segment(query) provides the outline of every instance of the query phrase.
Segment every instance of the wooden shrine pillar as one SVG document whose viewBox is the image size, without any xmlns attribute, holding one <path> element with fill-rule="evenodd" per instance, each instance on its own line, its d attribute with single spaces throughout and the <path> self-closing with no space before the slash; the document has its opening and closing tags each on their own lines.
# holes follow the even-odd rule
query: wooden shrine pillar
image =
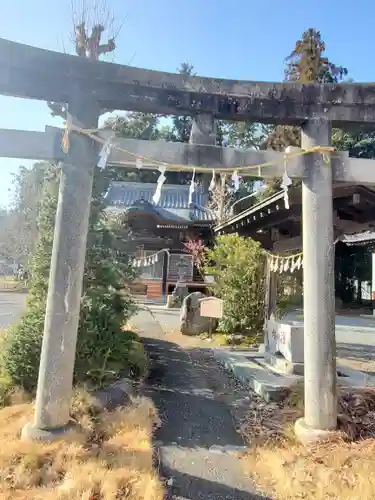
<svg viewBox="0 0 375 500">
<path fill-rule="evenodd" d="M 271 267 L 271 260 L 267 257 L 265 268 L 265 287 L 264 330 L 264 348 L 266 353 L 269 349 L 268 325 L 267 324 L 272 314 L 276 315 L 277 301 L 278 277 L 278 273 L 272 272 Z M 279 233 L 277 229 L 272 231 L 272 242 L 277 241 L 279 237 Z"/>
</svg>

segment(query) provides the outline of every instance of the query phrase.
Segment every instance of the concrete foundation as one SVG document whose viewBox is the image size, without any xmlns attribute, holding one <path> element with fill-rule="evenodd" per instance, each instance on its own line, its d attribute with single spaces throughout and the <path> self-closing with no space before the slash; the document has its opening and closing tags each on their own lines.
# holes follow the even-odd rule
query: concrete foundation
<svg viewBox="0 0 375 500">
<path fill-rule="evenodd" d="M 264 352 L 264 361 L 269 367 L 269 368 L 273 369 L 278 372 L 288 375 L 296 374 L 297 375 L 303 375 L 304 371 L 304 366 L 303 362 L 298 362 L 288 361 L 283 355 L 279 354 L 272 354 L 268 352 Z"/>
<path fill-rule="evenodd" d="M 282 401 L 286 396 L 291 388 L 298 382 L 303 380 L 303 375 L 282 373 L 276 366 L 270 366 L 266 361 L 262 352 L 246 351 L 235 351 L 227 349 L 213 349 L 214 355 L 218 363 L 233 374 L 239 381 L 248 386 L 253 390 L 267 402 L 275 402 Z M 362 372 L 345 367 L 338 363 L 337 368 L 337 385 L 342 388 L 359 387 L 357 388 L 371 387 L 375 387 L 375 377 L 366 374 Z"/>
<path fill-rule="evenodd" d="M 308 426 L 304 418 L 301 418 L 296 421 L 294 428 L 295 434 L 297 438 L 300 442 L 306 446 L 310 446 L 320 442 L 320 443 L 330 441 L 336 439 L 339 435 L 337 431 L 333 430 L 316 429 Z"/>
<path fill-rule="evenodd" d="M 24 426 L 21 433 L 21 439 L 27 441 L 34 441 L 43 442 L 47 443 L 57 441 L 62 439 L 66 439 L 69 435 L 80 429 L 74 421 L 70 421 L 64 426 L 56 428 L 44 429 L 39 427 L 33 423 L 29 423 Z"/>
</svg>

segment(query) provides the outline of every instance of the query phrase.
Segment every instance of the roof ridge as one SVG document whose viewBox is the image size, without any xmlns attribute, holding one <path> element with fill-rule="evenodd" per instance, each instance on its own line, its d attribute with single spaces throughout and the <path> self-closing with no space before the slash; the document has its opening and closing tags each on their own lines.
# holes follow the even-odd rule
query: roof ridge
<svg viewBox="0 0 375 500">
<path fill-rule="evenodd" d="M 154 183 L 144 183 L 140 181 L 112 181 L 109 183 L 115 186 L 132 186 L 142 188 L 156 188 L 157 184 L 156 182 Z M 166 189 L 170 190 L 173 189 L 179 189 L 183 188 L 185 190 L 191 189 L 189 184 L 163 184 L 163 190 Z"/>
</svg>

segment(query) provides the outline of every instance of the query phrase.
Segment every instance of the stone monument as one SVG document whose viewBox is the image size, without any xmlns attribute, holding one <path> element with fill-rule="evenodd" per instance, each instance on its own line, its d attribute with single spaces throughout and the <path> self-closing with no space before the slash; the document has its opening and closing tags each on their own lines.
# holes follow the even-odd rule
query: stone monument
<svg viewBox="0 0 375 500">
<path fill-rule="evenodd" d="M 294 325 L 289 322 L 285 323 L 277 321 L 273 313 L 270 318 L 266 321 L 265 328 L 264 361 L 272 367 L 286 374 L 294 374 L 303 375 L 304 367 L 303 368 L 304 358 L 304 336 L 303 325 Z"/>
<path fill-rule="evenodd" d="M 193 292 L 186 297 L 183 301 L 180 316 L 180 330 L 182 334 L 189 335 L 198 335 L 202 333 L 208 332 L 210 328 L 211 318 L 201 316 L 200 309 L 200 301 L 206 297 L 202 292 Z"/>
</svg>

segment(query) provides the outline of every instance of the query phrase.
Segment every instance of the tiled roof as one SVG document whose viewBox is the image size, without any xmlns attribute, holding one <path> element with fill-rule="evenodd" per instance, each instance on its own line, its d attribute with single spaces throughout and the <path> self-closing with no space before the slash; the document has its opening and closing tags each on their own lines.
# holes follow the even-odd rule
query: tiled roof
<svg viewBox="0 0 375 500">
<path fill-rule="evenodd" d="M 189 185 L 178 185 L 166 184 L 162 187 L 160 203 L 153 207 L 160 212 L 163 217 L 171 219 L 190 221 L 211 221 L 212 217 L 209 210 L 204 209 L 207 203 L 208 197 L 201 186 L 198 186 L 192 198 L 192 203 L 189 207 Z M 152 198 L 156 189 L 156 183 L 126 182 L 113 181 L 110 186 L 106 196 L 106 203 L 108 208 L 113 208 L 123 210 L 127 210 L 138 202 L 142 200 L 152 204 Z"/>
<path fill-rule="evenodd" d="M 375 240 L 375 232 L 373 231 L 364 231 L 359 233 L 348 235 L 344 235 L 341 239 L 342 242 L 346 244 L 351 246 L 374 242 Z"/>
</svg>

